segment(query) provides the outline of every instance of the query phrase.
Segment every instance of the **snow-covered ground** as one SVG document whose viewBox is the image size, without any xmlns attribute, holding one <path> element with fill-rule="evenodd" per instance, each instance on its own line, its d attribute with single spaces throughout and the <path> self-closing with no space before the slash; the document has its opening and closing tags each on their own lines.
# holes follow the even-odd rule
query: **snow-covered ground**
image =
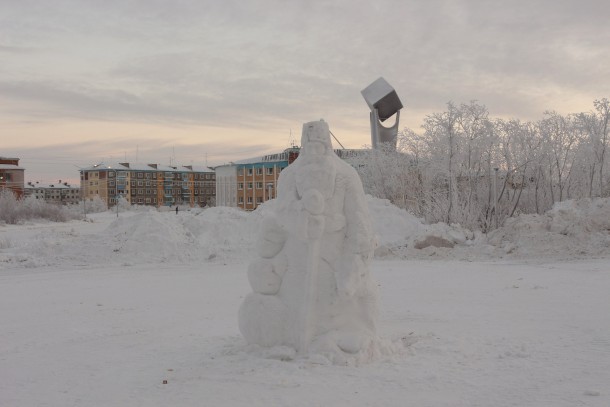
<svg viewBox="0 0 610 407">
<path fill-rule="evenodd" d="M 404 345 L 402 351 L 363 366 L 347 367 L 312 363 L 307 360 L 280 361 L 262 349 L 247 346 L 237 329 L 237 308 L 250 289 L 246 275 L 247 262 L 253 257 L 258 222 L 268 205 L 250 214 L 227 208 L 173 212 L 141 211 L 87 215 L 89 220 L 64 223 L 31 222 L 23 225 L 0 225 L 0 406 L 554 406 L 610 406 L 610 200 L 598 200 L 563 203 L 544 215 L 520 216 L 486 237 L 452 225 L 427 225 L 384 201 L 368 199 L 380 244 L 372 271 L 380 286 L 382 309 L 380 335 Z M 431 236 L 454 247 L 414 248 Z"/>
</svg>

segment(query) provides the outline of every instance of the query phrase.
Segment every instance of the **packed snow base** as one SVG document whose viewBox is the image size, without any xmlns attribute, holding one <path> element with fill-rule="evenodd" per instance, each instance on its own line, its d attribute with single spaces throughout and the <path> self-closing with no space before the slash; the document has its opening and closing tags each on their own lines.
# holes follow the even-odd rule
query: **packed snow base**
<svg viewBox="0 0 610 407">
<path fill-rule="evenodd" d="M 255 257 L 261 218 L 272 209 L 273 201 L 250 213 L 230 208 L 214 208 L 176 213 L 148 210 L 88 215 L 87 220 L 62 223 L 29 221 L 0 227 L 0 406 L 168 406 L 229 405 L 233 406 L 312 405 L 355 406 L 536 406 L 569 407 L 576 405 L 604 407 L 610 405 L 608 362 L 610 358 L 610 248 L 607 224 L 610 199 L 565 202 L 543 216 L 522 216 L 487 237 L 445 224 L 427 225 L 387 202 L 368 197 L 367 202 L 379 243 L 370 271 L 381 287 L 378 335 L 405 344 L 404 350 L 354 369 L 306 359 L 282 361 L 283 353 L 246 344 L 238 330 L 235 315 L 249 288 L 246 264 Z M 415 249 L 432 235 L 452 243 L 454 248 L 431 245 Z M 145 236 L 151 240 L 136 240 L 133 236 Z"/>
</svg>

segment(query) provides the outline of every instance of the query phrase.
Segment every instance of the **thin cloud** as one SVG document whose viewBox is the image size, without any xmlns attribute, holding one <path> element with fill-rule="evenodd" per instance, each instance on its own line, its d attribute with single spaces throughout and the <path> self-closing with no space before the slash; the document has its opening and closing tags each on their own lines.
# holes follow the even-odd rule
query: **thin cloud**
<svg viewBox="0 0 610 407">
<path fill-rule="evenodd" d="M 444 109 L 447 101 L 466 102 L 474 99 L 489 107 L 490 115 L 535 120 L 547 109 L 566 113 L 588 110 L 593 99 L 610 96 L 610 35 L 606 20 L 610 7 L 606 1 L 592 0 L 585 5 L 567 0 L 492 2 L 481 0 L 383 1 L 302 1 L 258 0 L 253 2 L 180 0 L 173 2 L 149 0 L 91 2 L 26 0 L 0 3 L 0 55 L 7 56 L 0 65 L 0 123 L 48 123 L 50 132 L 57 121 L 103 122 L 233 129 L 235 133 L 267 132 L 271 135 L 260 142 L 274 150 L 284 147 L 286 142 L 272 135 L 300 127 L 303 122 L 325 117 L 335 133 L 349 139 L 355 147 L 369 140 L 368 109 L 359 92 L 381 75 L 393 85 L 405 106 L 400 124 L 418 129 L 423 116 Z M 82 133 L 55 134 L 57 140 L 76 142 L 87 135 Z M 229 151 L 248 137 L 240 137 L 224 147 Z M 214 139 L 214 131 L 205 138 Z"/>
</svg>

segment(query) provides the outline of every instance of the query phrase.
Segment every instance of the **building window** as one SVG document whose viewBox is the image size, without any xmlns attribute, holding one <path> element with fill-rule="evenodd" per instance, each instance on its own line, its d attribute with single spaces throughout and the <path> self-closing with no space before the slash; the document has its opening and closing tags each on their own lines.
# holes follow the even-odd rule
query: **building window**
<svg viewBox="0 0 610 407">
<path fill-rule="evenodd" d="M 108 177 L 111 178 L 115 176 L 115 173 L 113 172 L 109 172 Z"/>
<path fill-rule="evenodd" d="M 261 182 L 256 182 L 256 189 L 262 189 L 263 187 L 263 183 Z"/>
<path fill-rule="evenodd" d="M 263 171 L 263 169 L 261 168 L 256 168 L 256 175 L 262 175 Z"/>
<path fill-rule="evenodd" d="M 137 175 L 138 178 L 143 178 L 143 173 L 142 172 L 138 172 Z"/>
<path fill-rule="evenodd" d="M 239 184 L 238 182 L 238 190 L 243 190 L 244 184 L 240 182 Z"/>
<path fill-rule="evenodd" d="M 261 204 L 263 202 L 262 197 L 258 196 L 257 198 L 256 196 L 256 200 L 257 204 Z"/>
<path fill-rule="evenodd" d="M 240 196 L 238 200 L 239 203 L 242 204 L 243 204 L 244 201 L 242 196 Z"/>
<path fill-rule="evenodd" d="M 252 174 L 253 176 L 253 170 L 252 168 L 248 168 L 247 171 L 247 175 L 251 176 Z"/>
<path fill-rule="evenodd" d="M 252 204 L 253 200 L 251 196 L 250 196 L 248 197 L 247 198 L 247 202 L 248 204 Z"/>
<path fill-rule="evenodd" d="M 267 175 L 273 175 L 273 167 L 270 167 L 266 168 L 266 171 Z"/>
</svg>

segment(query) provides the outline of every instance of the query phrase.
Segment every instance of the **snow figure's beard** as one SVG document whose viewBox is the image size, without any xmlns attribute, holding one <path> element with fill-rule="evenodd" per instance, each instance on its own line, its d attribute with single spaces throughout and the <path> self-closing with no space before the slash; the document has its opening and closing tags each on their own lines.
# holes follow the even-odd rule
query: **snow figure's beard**
<svg viewBox="0 0 610 407">
<path fill-rule="evenodd" d="M 300 197 L 309 189 L 313 189 L 321 193 L 325 199 L 330 199 L 334 192 L 334 186 L 336 169 L 331 156 L 325 146 L 319 143 L 312 143 L 306 146 L 306 153 L 299 157 L 300 163 L 299 171 L 296 172 L 296 186 L 297 192 Z"/>
<path fill-rule="evenodd" d="M 328 156 L 328 152 L 326 147 L 322 143 L 318 142 L 309 142 L 305 147 L 305 153 L 303 156 L 305 162 L 309 164 L 314 163 L 323 163 Z"/>
</svg>

